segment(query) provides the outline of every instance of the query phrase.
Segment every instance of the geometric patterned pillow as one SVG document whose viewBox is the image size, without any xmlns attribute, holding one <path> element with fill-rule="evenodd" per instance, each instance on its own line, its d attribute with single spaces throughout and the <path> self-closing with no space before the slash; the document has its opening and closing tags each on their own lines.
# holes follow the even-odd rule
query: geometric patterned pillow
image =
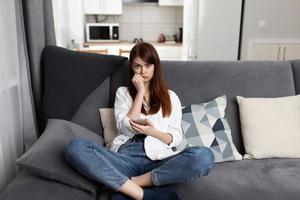
<svg viewBox="0 0 300 200">
<path fill-rule="evenodd" d="M 182 142 L 177 148 L 182 149 L 189 147 L 196 146 L 204 146 L 210 148 L 214 154 L 215 158 L 215 162 L 223 162 L 228 161 L 241 160 L 242 156 L 240 155 L 232 141 L 231 130 L 227 121 L 224 117 L 225 117 L 225 110 L 227 101 L 225 95 L 224 95 L 206 103 L 194 104 L 182 107 L 182 128 L 184 136 L 185 136 Z"/>
</svg>

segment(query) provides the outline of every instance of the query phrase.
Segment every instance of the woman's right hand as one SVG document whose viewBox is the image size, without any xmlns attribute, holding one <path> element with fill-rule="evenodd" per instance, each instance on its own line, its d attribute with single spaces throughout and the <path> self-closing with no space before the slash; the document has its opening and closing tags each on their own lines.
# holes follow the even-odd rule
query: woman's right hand
<svg viewBox="0 0 300 200">
<path fill-rule="evenodd" d="M 138 93 L 144 93 L 145 90 L 144 81 L 143 77 L 138 74 L 135 74 L 132 79 L 132 82 L 136 89 Z"/>
</svg>

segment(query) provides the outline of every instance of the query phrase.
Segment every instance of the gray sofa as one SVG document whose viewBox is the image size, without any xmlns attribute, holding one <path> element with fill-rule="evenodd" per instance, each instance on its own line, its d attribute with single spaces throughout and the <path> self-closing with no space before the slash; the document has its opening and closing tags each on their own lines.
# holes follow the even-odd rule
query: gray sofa
<svg viewBox="0 0 300 200">
<path fill-rule="evenodd" d="M 44 48 L 41 65 L 43 74 L 43 89 L 42 94 L 43 116 L 37 120 L 47 128 L 48 119 L 62 119 L 85 128 L 101 137 L 102 131 L 99 119 L 98 108 L 103 107 L 112 107 L 116 90 L 120 86 L 126 84 L 128 71 L 128 60 L 123 57 L 82 53 L 76 52 L 53 46 Z M 274 62 L 267 61 L 220 62 L 191 61 L 163 61 L 162 65 L 169 87 L 177 93 L 183 105 L 206 102 L 225 94 L 228 101 L 226 112 L 226 117 L 231 127 L 233 140 L 239 152 L 243 155 L 244 151 L 243 142 L 240 127 L 238 107 L 235 96 L 256 97 L 276 97 L 300 94 L 300 60 L 296 61 Z M 221 163 L 217 163 L 209 175 L 201 178 L 196 181 L 175 185 L 185 200 L 204 199 L 210 200 L 225 199 L 235 200 L 240 199 L 248 200 L 284 199 L 295 200 L 300 198 L 300 159 L 263 159 L 259 160 L 245 160 Z M 18 175 L 1 194 L 0 200 L 19 199 L 28 200 L 69 199 L 75 200 L 84 199 L 109 199 L 110 191 L 97 182 L 88 183 L 94 185 L 90 191 L 64 183 L 52 177 L 52 180 L 29 169 L 22 169 Z"/>
</svg>

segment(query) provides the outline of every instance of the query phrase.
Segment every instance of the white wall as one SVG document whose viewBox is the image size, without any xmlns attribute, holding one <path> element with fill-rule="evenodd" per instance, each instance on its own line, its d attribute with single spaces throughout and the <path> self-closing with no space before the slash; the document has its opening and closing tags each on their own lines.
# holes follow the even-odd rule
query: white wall
<svg viewBox="0 0 300 200">
<path fill-rule="evenodd" d="M 198 35 L 197 42 L 198 46 L 197 57 L 198 60 L 237 60 L 238 50 L 239 36 L 240 26 L 241 6 L 242 0 L 199 0 L 198 27 Z"/>
<path fill-rule="evenodd" d="M 82 0 L 53 0 L 53 6 L 54 18 L 56 37 L 58 47 L 59 46 L 66 47 L 70 43 L 72 39 L 75 39 L 75 42 L 80 44 L 81 45 L 83 44 L 84 40 L 84 20 Z"/>
<path fill-rule="evenodd" d="M 146 41 L 155 41 L 158 39 L 160 32 L 171 36 L 179 32 L 179 27 L 183 26 L 183 6 L 158 6 L 157 4 L 143 3 L 133 5 L 123 5 L 123 14 L 119 17 L 120 29 L 120 39 L 132 41 L 135 37 L 139 38 L 142 37 Z"/>
<path fill-rule="evenodd" d="M 275 39 L 273 40 L 282 39 L 286 40 L 293 39 L 300 39 L 300 0 L 246 0 L 245 3 L 243 32 L 242 43 L 241 60 L 247 60 L 248 50 L 249 46 L 249 42 L 254 39 Z M 265 27 L 259 27 L 260 21 L 265 21 Z"/>
</svg>

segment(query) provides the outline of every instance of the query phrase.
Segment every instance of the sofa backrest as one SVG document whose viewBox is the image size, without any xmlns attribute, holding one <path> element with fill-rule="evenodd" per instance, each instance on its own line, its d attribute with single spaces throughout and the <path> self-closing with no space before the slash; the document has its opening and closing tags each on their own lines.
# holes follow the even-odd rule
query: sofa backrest
<svg viewBox="0 0 300 200">
<path fill-rule="evenodd" d="M 184 105 L 209 101 L 224 94 L 227 96 L 228 102 L 226 112 L 226 116 L 232 130 L 233 140 L 241 154 L 244 153 L 239 118 L 238 108 L 236 100 L 237 95 L 248 97 L 275 97 L 293 95 L 295 94 L 295 89 L 294 78 L 298 95 L 300 91 L 300 61 L 293 61 L 293 67 L 289 61 L 284 62 L 256 61 L 231 62 L 179 61 L 163 61 L 162 64 L 164 73 L 170 89 L 175 91 Z M 128 60 L 124 57 L 105 55 L 100 55 L 76 52 L 54 46 L 45 48 L 42 58 L 41 66 L 43 74 L 42 78 L 43 82 L 43 119 L 54 118 L 69 120 L 85 127 L 101 135 L 102 133 L 98 109 L 101 107 L 113 107 L 116 89 L 120 86 L 126 85 L 128 81 Z M 293 75 L 292 66 L 294 70 Z"/>
<path fill-rule="evenodd" d="M 295 60 L 291 61 L 291 62 L 293 70 L 294 80 L 295 84 L 295 88 L 296 94 L 300 94 L 300 60 Z"/>
<path fill-rule="evenodd" d="M 227 104 L 226 115 L 232 131 L 233 140 L 237 147 L 240 153 L 244 153 L 241 133 L 240 129 L 239 114 L 236 99 L 237 95 L 248 97 L 275 97 L 293 95 L 295 94 L 295 90 L 292 70 L 290 62 L 269 62 L 265 61 L 221 62 L 189 61 L 164 61 L 162 63 L 164 74 L 168 83 L 169 88 L 176 92 L 181 101 L 182 105 L 195 104 L 208 101 L 224 94 L 227 96 Z M 124 76 L 128 75 L 128 68 L 126 67 L 118 70 L 112 77 L 111 94 L 111 98 L 113 98 L 117 88 L 125 83 L 127 80 Z"/>
<path fill-rule="evenodd" d="M 42 101 L 43 115 L 41 120 L 45 123 L 48 118 L 55 118 L 67 120 L 75 122 L 101 135 L 101 127 L 99 121 L 99 116 L 98 107 L 109 107 L 110 75 L 114 73 L 128 58 L 118 56 L 94 54 L 78 52 L 54 46 L 48 46 L 43 51 L 41 64 L 42 78 L 42 91 L 43 99 Z"/>
</svg>

